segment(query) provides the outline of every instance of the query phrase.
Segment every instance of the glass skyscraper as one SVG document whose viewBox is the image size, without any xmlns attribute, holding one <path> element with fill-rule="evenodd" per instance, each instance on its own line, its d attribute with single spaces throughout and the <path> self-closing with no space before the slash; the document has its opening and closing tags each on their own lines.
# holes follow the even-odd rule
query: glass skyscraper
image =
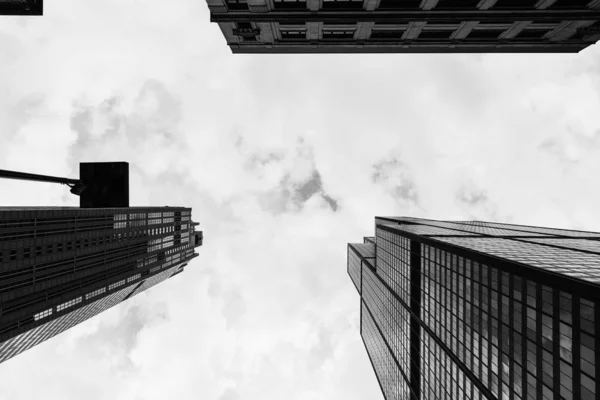
<svg viewBox="0 0 600 400">
<path fill-rule="evenodd" d="M 182 272 L 190 260 L 198 256 L 193 249 L 202 245 L 203 234 L 194 228 L 199 224 L 191 221 L 191 208 L 174 207 L 82 208 L 74 207 L 0 207 L 0 363 L 157 284 Z"/>
<path fill-rule="evenodd" d="M 597 350 L 600 315 L 600 233 L 474 221 L 458 222 L 405 218 L 377 217 L 375 221 L 375 237 L 365 237 L 362 244 L 348 244 L 348 272 L 361 297 L 361 335 L 386 400 L 399 399 L 422 399 L 599 400 L 600 392 L 596 387 L 600 354 Z"/>
</svg>

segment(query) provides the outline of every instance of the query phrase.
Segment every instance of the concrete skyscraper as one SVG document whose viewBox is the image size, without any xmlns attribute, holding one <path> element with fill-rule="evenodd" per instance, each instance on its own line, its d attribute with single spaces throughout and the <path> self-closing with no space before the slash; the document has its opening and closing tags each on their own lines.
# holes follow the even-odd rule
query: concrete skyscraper
<svg viewBox="0 0 600 400">
<path fill-rule="evenodd" d="M 456 222 L 406 218 L 377 217 L 375 221 L 375 237 L 365 237 L 362 244 L 348 244 L 348 272 L 361 297 L 361 335 L 386 400 L 399 399 L 422 399 L 599 400 L 600 392 L 595 385 L 599 378 L 600 352 L 595 349 L 600 345 L 600 233 L 473 221 Z"/>
<path fill-rule="evenodd" d="M 211 13 L 211 21 L 217 23 L 233 53 L 462 53 L 569 53 L 578 52 L 600 40 L 600 0 L 206 0 Z"/>
<path fill-rule="evenodd" d="M 157 284 L 182 272 L 189 261 L 198 256 L 193 249 L 202 245 L 203 233 L 195 229 L 199 224 L 192 221 L 190 208 L 178 207 L 129 207 L 129 176 L 127 163 L 80 163 L 80 170 L 83 181 L 0 170 L 0 177 L 62 183 L 71 185 L 71 192 L 81 196 L 81 207 L 0 207 L 0 363 Z"/>
</svg>

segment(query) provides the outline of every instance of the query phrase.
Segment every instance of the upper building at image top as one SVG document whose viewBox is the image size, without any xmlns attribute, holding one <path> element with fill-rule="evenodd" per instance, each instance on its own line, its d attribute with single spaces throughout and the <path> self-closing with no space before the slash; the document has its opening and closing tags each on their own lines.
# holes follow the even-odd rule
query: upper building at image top
<svg viewBox="0 0 600 400">
<path fill-rule="evenodd" d="M 217 22 L 233 53 L 576 53 L 600 40 L 600 0 L 207 0 L 211 15 L 211 22 Z"/>
</svg>

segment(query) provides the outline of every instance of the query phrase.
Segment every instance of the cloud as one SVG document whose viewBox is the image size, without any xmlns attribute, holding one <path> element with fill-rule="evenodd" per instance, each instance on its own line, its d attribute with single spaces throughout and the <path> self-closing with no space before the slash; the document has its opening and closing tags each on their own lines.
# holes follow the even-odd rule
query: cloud
<svg viewBox="0 0 600 400">
<path fill-rule="evenodd" d="M 223 393 L 218 399 L 219 400 L 240 400 L 241 398 L 239 394 L 235 389 L 231 388 L 227 388 Z"/>
<path fill-rule="evenodd" d="M 324 190 L 322 179 L 316 164 L 311 146 L 305 143 L 304 139 L 300 138 L 296 144 L 295 154 L 283 154 L 269 153 L 262 156 L 255 154 L 251 155 L 249 164 L 255 171 L 257 167 L 263 168 L 262 174 L 266 167 L 273 164 L 277 165 L 281 177 L 277 185 L 257 195 L 258 202 L 262 209 L 276 215 L 289 211 L 300 211 L 310 199 L 316 196 L 323 201 L 324 205 L 334 212 L 340 208 L 339 203 Z"/>
<path fill-rule="evenodd" d="M 482 205 L 488 201 L 488 198 L 484 191 L 477 189 L 469 189 L 464 186 L 458 190 L 457 194 L 457 198 L 460 202 L 465 204 L 469 206 L 473 206 Z"/>
<path fill-rule="evenodd" d="M 418 203 L 418 195 L 415 183 L 411 178 L 409 168 L 397 158 L 391 157 L 380 161 L 372 166 L 372 181 L 377 184 L 382 184 L 396 197 L 408 202 Z"/>
</svg>

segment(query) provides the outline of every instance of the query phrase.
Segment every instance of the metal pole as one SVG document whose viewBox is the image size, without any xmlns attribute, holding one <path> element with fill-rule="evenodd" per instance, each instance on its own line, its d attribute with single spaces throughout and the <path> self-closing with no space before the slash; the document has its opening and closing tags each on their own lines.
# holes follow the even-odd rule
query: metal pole
<svg viewBox="0 0 600 400">
<path fill-rule="evenodd" d="M 49 176 L 4 170 L 0 170 L 0 178 L 23 180 L 37 181 L 44 182 L 59 183 L 67 185 L 70 187 L 73 194 L 80 195 L 86 187 L 81 180 L 77 180 L 73 179 Z"/>
<path fill-rule="evenodd" d="M 72 179 L 41 175 L 19 172 L 14 171 L 2 170 L 0 168 L 0 178 L 37 181 L 59 183 L 70 184 L 74 184 L 81 183 L 81 181 Z"/>
</svg>

